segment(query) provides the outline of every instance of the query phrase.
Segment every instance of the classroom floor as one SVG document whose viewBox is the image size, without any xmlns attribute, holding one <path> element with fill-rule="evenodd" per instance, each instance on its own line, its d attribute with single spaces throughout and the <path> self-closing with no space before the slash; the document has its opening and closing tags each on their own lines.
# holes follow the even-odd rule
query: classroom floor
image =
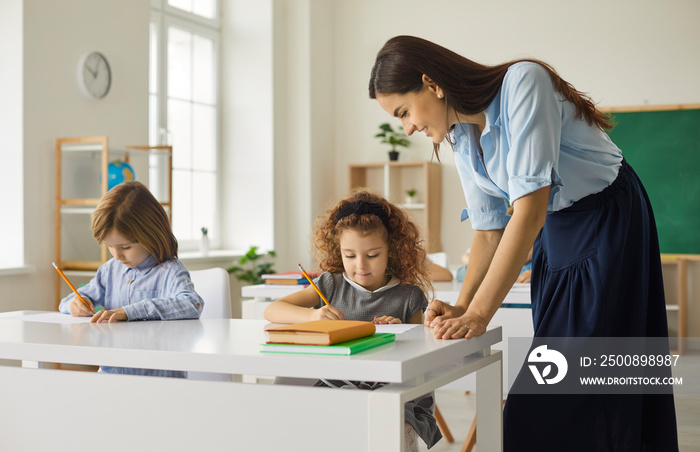
<svg viewBox="0 0 700 452">
<path fill-rule="evenodd" d="M 428 451 L 433 452 L 461 452 L 463 443 L 474 418 L 476 402 L 476 397 L 474 392 L 465 395 L 462 391 L 452 390 L 437 390 L 436 395 L 436 402 L 454 438 L 454 443 L 448 443 L 444 438 Z M 676 394 L 675 399 L 677 418 L 680 452 L 700 452 L 700 393 L 690 394 Z M 700 353 L 691 355 L 685 363 L 693 368 L 692 375 L 700 375 Z M 428 450 L 424 443 L 419 441 L 421 452 Z M 479 452 L 478 441 L 472 452 Z"/>
</svg>

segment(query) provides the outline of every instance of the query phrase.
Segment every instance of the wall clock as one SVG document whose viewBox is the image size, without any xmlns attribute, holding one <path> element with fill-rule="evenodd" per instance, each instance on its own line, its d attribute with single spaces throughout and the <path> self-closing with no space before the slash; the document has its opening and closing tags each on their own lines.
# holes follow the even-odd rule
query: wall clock
<svg viewBox="0 0 700 452">
<path fill-rule="evenodd" d="M 82 92 L 88 97 L 94 99 L 103 99 L 108 93 L 111 86 L 112 77 L 110 65 L 106 57 L 101 52 L 93 51 L 82 56 L 78 64 L 77 72 L 78 84 Z"/>
</svg>

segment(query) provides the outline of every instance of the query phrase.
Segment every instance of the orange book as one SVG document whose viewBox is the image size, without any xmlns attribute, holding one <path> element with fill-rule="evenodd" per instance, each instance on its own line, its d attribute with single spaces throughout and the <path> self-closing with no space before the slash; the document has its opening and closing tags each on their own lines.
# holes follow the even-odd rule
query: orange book
<svg viewBox="0 0 700 452">
<path fill-rule="evenodd" d="M 313 345 L 331 345 L 345 342 L 373 335 L 376 330 L 374 323 L 363 321 L 339 320 L 318 320 L 300 323 L 275 327 L 268 329 L 269 339 L 267 343 Z"/>
</svg>

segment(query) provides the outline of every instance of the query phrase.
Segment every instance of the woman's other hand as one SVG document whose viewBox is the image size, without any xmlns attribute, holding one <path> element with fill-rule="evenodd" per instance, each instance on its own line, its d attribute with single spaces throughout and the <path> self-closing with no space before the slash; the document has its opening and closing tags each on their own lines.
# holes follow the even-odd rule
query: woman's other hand
<svg viewBox="0 0 700 452">
<path fill-rule="evenodd" d="M 463 309 L 448 304 L 436 299 L 430 302 L 426 310 L 425 315 L 424 325 L 434 328 L 448 319 L 458 317 L 464 313 Z"/>
<path fill-rule="evenodd" d="M 525 270 L 520 274 L 516 280 L 516 283 L 529 283 L 531 279 L 531 270 Z"/>
</svg>

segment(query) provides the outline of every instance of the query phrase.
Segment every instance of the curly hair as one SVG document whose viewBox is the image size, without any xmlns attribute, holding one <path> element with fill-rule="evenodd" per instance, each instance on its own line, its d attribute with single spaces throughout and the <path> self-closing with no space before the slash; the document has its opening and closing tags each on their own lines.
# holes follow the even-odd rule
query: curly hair
<svg viewBox="0 0 700 452">
<path fill-rule="evenodd" d="M 318 268 L 322 271 L 341 274 L 344 270 L 340 246 L 340 237 L 345 230 L 352 230 L 364 238 L 380 230 L 388 244 L 388 261 L 386 273 L 398 278 L 401 282 L 418 286 L 427 294 L 433 291 L 429 276 L 427 255 L 417 226 L 404 211 L 384 198 L 364 188 L 355 191 L 332 208 L 317 218 L 312 239 Z M 336 220 L 339 211 L 349 204 L 358 201 L 362 201 L 382 206 L 388 220 L 388 231 L 382 218 L 374 214 L 353 213 Z"/>
</svg>

